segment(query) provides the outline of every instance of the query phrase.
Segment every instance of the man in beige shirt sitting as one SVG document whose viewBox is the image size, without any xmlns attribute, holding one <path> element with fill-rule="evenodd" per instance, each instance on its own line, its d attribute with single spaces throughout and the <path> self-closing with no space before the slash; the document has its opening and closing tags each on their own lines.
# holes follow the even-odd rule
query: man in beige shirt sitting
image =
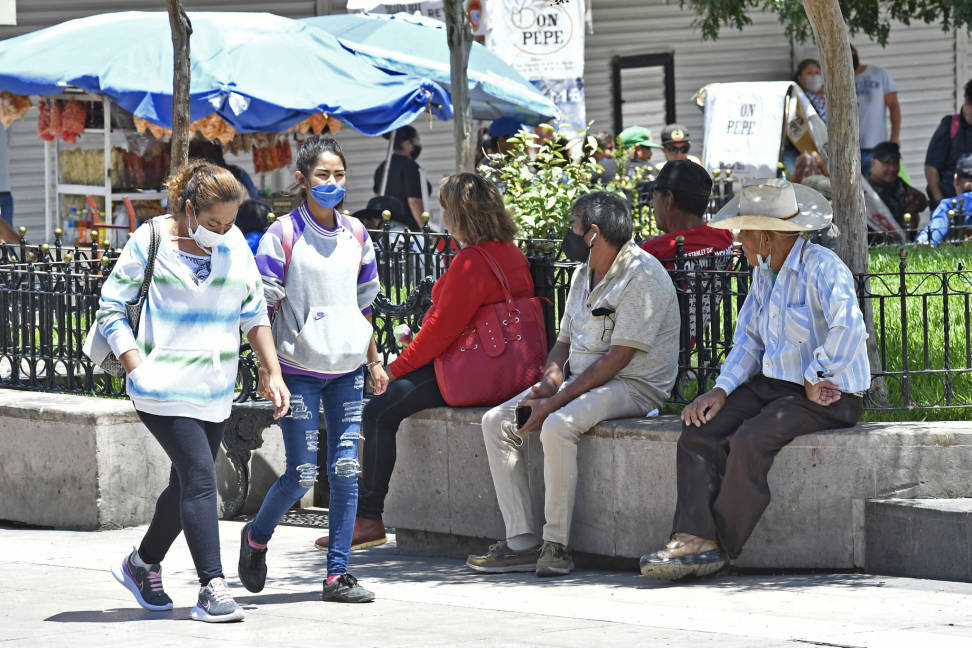
<svg viewBox="0 0 972 648">
<path fill-rule="evenodd" d="M 680 317 L 673 283 L 659 261 L 632 243 L 632 220 L 628 203 L 614 193 L 594 192 L 579 198 L 572 207 L 572 225 L 563 242 L 567 258 L 581 263 L 574 272 L 557 341 L 549 354 L 543 379 L 537 385 L 483 415 L 482 426 L 491 473 L 506 528 L 506 538 L 491 546 L 485 555 L 468 557 L 467 566 L 479 572 L 535 571 L 539 577 L 569 574 L 574 566 L 568 547 L 577 480 L 577 448 L 581 435 L 605 419 L 641 416 L 663 404 L 676 380 Z M 532 510 L 522 436 L 539 430 L 544 457 L 545 517 L 542 534 Z M 517 406 L 530 408 L 527 420 L 517 429 Z"/>
</svg>

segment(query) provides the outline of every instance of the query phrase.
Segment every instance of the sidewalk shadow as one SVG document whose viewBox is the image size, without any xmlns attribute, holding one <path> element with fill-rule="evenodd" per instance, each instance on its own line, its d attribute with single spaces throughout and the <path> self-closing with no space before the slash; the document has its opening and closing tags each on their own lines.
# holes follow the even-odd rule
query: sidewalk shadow
<svg viewBox="0 0 972 648">
<path fill-rule="evenodd" d="M 44 621 L 62 623 L 109 623 L 141 621 L 167 620 L 189 618 L 189 607 L 183 607 L 165 611 L 151 611 L 140 608 L 127 608 L 100 610 L 83 610 L 62 612 L 44 619 Z"/>
</svg>

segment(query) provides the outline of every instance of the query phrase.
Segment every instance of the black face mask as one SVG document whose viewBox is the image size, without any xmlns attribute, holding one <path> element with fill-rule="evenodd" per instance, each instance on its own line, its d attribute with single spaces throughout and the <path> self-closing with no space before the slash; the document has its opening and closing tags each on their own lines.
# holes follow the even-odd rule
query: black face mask
<svg viewBox="0 0 972 648">
<path fill-rule="evenodd" d="M 422 147 L 418 145 L 417 145 L 415 146 L 414 146 L 412 152 L 411 150 L 410 156 L 413 161 L 417 159 L 422 151 Z"/>
<path fill-rule="evenodd" d="M 854 70 L 856 71 L 860 64 L 858 54 L 852 54 L 852 65 Z"/>
<path fill-rule="evenodd" d="M 563 240 L 563 247 L 566 258 L 569 260 L 582 263 L 586 263 L 589 258 L 591 248 L 593 244 L 593 238 L 590 246 L 584 241 L 584 236 L 576 234 L 572 229 L 568 229 Z"/>
</svg>

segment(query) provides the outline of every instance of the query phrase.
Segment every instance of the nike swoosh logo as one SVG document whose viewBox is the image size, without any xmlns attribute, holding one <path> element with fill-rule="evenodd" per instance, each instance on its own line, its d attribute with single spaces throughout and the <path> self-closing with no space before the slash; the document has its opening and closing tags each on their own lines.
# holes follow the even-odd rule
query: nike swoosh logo
<svg viewBox="0 0 972 648">
<path fill-rule="evenodd" d="M 315 316 L 314 320 L 319 320 L 325 317 L 325 313 L 321 312 L 317 312 Z"/>
</svg>

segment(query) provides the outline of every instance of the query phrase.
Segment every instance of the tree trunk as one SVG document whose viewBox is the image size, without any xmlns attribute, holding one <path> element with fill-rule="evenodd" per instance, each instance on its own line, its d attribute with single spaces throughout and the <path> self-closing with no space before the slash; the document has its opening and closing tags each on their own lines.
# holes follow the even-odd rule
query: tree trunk
<svg viewBox="0 0 972 648">
<path fill-rule="evenodd" d="M 837 243 L 837 253 L 855 275 L 868 273 L 867 231 L 860 159 L 859 116 L 848 30 L 837 0 L 803 0 L 804 9 L 811 25 L 819 53 L 824 80 L 828 119 L 829 167 L 833 196 L 834 221 L 840 231 Z M 873 314 L 871 300 L 863 300 L 862 307 L 866 326 L 869 334 L 867 347 L 872 375 L 882 370 L 874 333 Z M 872 382 L 871 398 L 879 404 L 887 403 L 887 392 L 883 379 Z"/>
<path fill-rule="evenodd" d="M 443 5 L 445 12 L 448 42 L 450 51 L 451 82 L 451 91 L 454 114 L 453 127 L 456 152 L 456 165 L 457 171 L 475 172 L 474 144 L 467 72 L 469 56 L 473 39 L 471 29 L 466 17 L 464 0 L 444 0 Z"/>
<path fill-rule="evenodd" d="M 168 9 L 173 47 L 173 98 L 170 173 L 173 173 L 188 161 L 188 155 L 190 112 L 190 37 L 192 30 L 188 16 L 182 7 L 181 0 L 168 0 Z"/>
<path fill-rule="evenodd" d="M 849 35 L 837 0 L 804 0 L 804 8 L 811 24 L 819 52 L 825 85 L 828 120 L 828 133 L 830 160 L 829 168 L 833 193 L 834 221 L 840 231 L 837 252 L 854 273 L 866 273 L 868 268 L 866 226 L 860 160 L 858 105 L 851 59 Z"/>
</svg>

